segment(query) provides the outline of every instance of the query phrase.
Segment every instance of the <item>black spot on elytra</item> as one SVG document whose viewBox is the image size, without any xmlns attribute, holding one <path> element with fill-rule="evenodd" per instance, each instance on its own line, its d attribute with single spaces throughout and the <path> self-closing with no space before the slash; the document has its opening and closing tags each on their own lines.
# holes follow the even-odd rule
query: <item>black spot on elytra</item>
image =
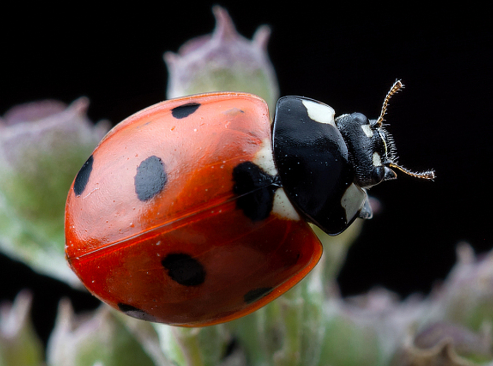
<svg viewBox="0 0 493 366">
<path fill-rule="evenodd" d="M 176 107 L 171 110 L 173 118 L 182 119 L 190 115 L 196 111 L 199 108 L 200 104 L 196 103 L 190 103 L 180 106 Z"/>
<path fill-rule="evenodd" d="M 254 302 L 265 296 L 270 293 L 273 289 L 272 287 L 261 287 L 263 288 L 258 288 L 250 291 L 248 292 L 244 295 L 244 299 L 245 303 L 249 304 Z"/>
<path fill-rule="evenodd" d="M 180 284 L 186 286 L 196 286 L 200 285 L 204 282 L 206 274 L 204 267 L 201 263 L 189 255 L 184 253 L 173 253 L 167 255 L 162 261 L 162 266 L 166 269 L 168 274 L 171 279 Z"/>
<path fill-rule="evenodd" d="M 134 306 L 123 303 L 118 303 L 117 305 L 120 310 L 121 311 L 130 316 L 141 320 L 152 321 L 156 321 L 155 317 L 138 308 L 134 307 Z"/>
<path fill-rule="evenodd" d="M 275 191 L 280 187 L 277 182 L 277 178 L 266 173 L 257 165 L 251 162 L 244 162 L 233 168 L 234 193 L 239 196 L 237 200 L 237 208 L 243 210 L 244 214 L 253 221 L 260 221 L 267 218 L 272 210 Z"/>
<path fill-rule="evenodd" d="M 167 177 L 163 163 L 159 157 L 151 156 L 141 162 L 137 169 L 137 173 L 135 176 L 135 191 L 140 201 L 148 201 L 162 191 L 167 181 Z"/>
<path fill-rule="evenodd" d="M 91 155 L 83 165 L 79 172 L 78 173 L 75 179 L 73 189 L 76 196 L 80 196 L 85 189 L 92 171 L 93 163 L 94 159 L 92 155 Z"/>
</svg>

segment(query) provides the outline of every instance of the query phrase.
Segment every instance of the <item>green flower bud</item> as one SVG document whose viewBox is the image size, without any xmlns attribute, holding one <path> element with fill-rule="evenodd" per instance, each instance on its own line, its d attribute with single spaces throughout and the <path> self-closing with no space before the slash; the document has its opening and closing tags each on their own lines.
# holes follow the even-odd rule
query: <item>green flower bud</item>
<svg viewBox="0 0 493 366">
<path fill-rule="evenodd" d="M 167 98 L 173 98 L 193 94 L 217 91 L 237 91 L 253 93 L 263 98 L 272 110 L 279 96 L 279 89 L 274 69 L 268 57 L 266 48 L 270 33 L 269 27 L 265 26 L 260 27 L 254 35 L 252 41 L 248 40 L 237 33 L 234 25 L 226 10 L 216 5 L 213 10 L 216 20 L 216 26 L 212 34 L 192 39 L 185 43 L 179 50 L 178 54 L 167 52 L 163 55 L 169 71 L 169 78 L 167 92 Z"/>
<path fill-rule="evenodd" d="M 159 336 L 161 347 L 167 356 L 174 364 L 182 366 L 215 366 L 228 365 L 242 359 L 242 354 L 234 354 L 226 356 L 226 349 L 231 340 L 231 336 L 223 324 L 214 326 L 201 328 L 187 328 L 175 327 L 154 323 L 153 326 Z"/>
<path fill-rule="evenodd" d="M 373 312 L 371 315 L 363 309 L 349 309 L 341 300 L 333 299 L 325 303 L 324 320 L 325 334 L 323 339 L 321 356 L 318 365 L 349 366 L 363 365 L 368 366 L 385 364 L 382 362 L 384 354 L 379 335 L 370 318 L 377 320 L 379 316 Z"/>
<path fill-rule="evenodd" d="M 139 340 L 115 317 L 108 307 L 104 305 L 94 312 L 88 315 L 76 317 L 68 300 L 60 302 L 59 311 L 54 330 L 49 340 L 47 351 L 47 366 L 76 366 L 100 364 L 106 366 L 154 366 L 155 364 L 146 352 Z"/>
<path fill-rule="evenodd" d="M 64 261 L 64 211 L 66 196 L 71 183 L 77 172 L 109 127 L 104 121 L 95 126 L 85 117 L 89 101 L 85 98 L 80 98 L 67 107 L 63 103 L 56 101 L 45 101 L 16 106 L 9 110 L 0 121 L 0 249 L 13 258 L 24 261 L 34 269 L 74 285 L 79 283 Z"/>
<path fill-rule="evenodd" d="M 26 291 L 22 291 L 17 296 L 13 304 L 1 304 L 0 309 L 0 365 L 5 366 L 37 366 L 42 364 L 43 360 L 43 345 L 35 332 L 29 317 L 32 300 L 32 295 Z"/>
<path fill-rule="evenodd" d="M 334 297 L 332 301 L 327 302 L 326 312 L 327 326 L 326 341 L 322 361 L 335 359 L 334 365 L 388 365 L 390 361 L 396 355 L 396 350 L 400 350 L 408 338 L 410 331 L 417 328 L 419 324 L 429 311 L 429 301 L 423 301 L 422 297 L 417 295 L 411 296 L 404 301 L 400 301 L 399 297 L 393 292 L 380 288 L 375 288 L 366 294 L 349 298 L 343 301 Z M 331 344 L 330 339 L 337 339 Z"/>
</svg>

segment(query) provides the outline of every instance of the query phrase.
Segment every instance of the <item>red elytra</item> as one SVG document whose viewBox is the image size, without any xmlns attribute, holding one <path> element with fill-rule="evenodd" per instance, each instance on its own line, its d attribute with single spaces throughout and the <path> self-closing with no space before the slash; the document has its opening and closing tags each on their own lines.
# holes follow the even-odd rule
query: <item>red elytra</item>
<svg viewBox="0 0 493 366">
<path fill-rule="evenodd" d="M 233 320 L 259 309 L 294 286 L 317 264 L 322 252 L 321 244 L 307 223 L 298 216 L 280 188 L 276 186 L 272 150 L 271 124 L 267 105 L 261 98 L 245 93 L 211 93 L 166 101 L 147 108 L 126 119 L 109 132 L 82 168 L 69 191 L 66 208 L 66 256 L 71 267 L 91 293 L 111 306 L 137 318 L 181 326 L 205 326 Z"/>
</svg>

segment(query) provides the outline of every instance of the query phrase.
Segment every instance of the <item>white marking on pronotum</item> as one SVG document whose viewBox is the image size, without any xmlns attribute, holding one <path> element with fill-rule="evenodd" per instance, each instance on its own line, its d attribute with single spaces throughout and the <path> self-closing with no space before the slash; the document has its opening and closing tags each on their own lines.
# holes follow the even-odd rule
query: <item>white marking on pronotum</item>
<svg viewBox="0 0 493 366">
<path fill-rule="evenodd" d="M 335 112 L 333 108 L 325 104 L 309 100 L 301 100 L 306 109 L 309 117 L 313 120 L 320 123 L 330 124 L 336 127 L 334 119 Z"/>
<path fill-rule="evenodd" d="M 260 167 L 265 172 L 273 176 L 277 176 L 278 172 L 275 166 L 273 155 L 273 150 L 272 145 L 270 139 L 267 138 L 262 141 L 261 148 L 256 154 L 252 162 Z"/>
<path fill-rule="evenodd" d="M 382 166 L 381 158 L 379 154 L 377 153 L 379 152 L 374 152 L 372 157 L 373 159 L 373 166 L 377 167 L 378 166 Z"/>
<path fill-rule="evenodd" d="M 283 188 L 276 189 L 276 192 L 274 198 L 273 208 L 272 212 L 283 218 L 296 221 L 300 220 L 300 216 L 297 212 L 287 196 Z"/>
<path fill-rule="evenodd" d="M 344 209 L 346 214 L 346 221 L 348 222 L 352 220 L 358 213 L 367 198 L 366 192 L 364 190 L 352 183 L 346 190 L 341 200 L 341 205 Z"/>
<path fill-rule="evenodd" d="M 372 132 L 370 125 L 368 124 L 364 124 L 366 125 L 361 125 L 361 127 L 363 131 L 368 138 L 371 138 L 373 135 L 373 130 Z"/>
</svg>

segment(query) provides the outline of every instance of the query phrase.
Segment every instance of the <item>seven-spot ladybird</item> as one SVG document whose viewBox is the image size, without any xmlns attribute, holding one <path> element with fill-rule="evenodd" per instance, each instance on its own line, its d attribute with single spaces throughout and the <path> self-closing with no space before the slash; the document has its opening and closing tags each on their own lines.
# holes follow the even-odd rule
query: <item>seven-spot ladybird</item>
<svg viewBox="0 0 493 366">
<path fill-rule="evenodd" d="M 434 178 L 434 172 L 412 173 L 396 164 L 394 141 L 381 124 L 388 100 L 402 85 L 398 80 L 388 94 L 379 119 L 370 121 L 360 113 L 347 114 L 334 119 L 334 110 L 326 104 L 301 96 L 286 96 L 278 100 L 272 124 L 265 101 L 251 94 L 226 92 L 190 96 L 166 101 L 147 108 L 124 120 L 108 133 L 78 173 L 68 194 L 65 223 L 67 259 L 71 267 L 91 293 L 111 306 L 139 319 L 184 326 L 205 326 L 232 320 L 252 312 L 281 295 L 302 279 L 316 264 L 322 253 L 322 246 L 307 222 L 313 223 L 329 234 L 337 234 L 343 231 L 358 217 L 367 219 L 372 215 L 365 188 L 396 177 L 392 167 L 421 178 Z"/>
</svg>

